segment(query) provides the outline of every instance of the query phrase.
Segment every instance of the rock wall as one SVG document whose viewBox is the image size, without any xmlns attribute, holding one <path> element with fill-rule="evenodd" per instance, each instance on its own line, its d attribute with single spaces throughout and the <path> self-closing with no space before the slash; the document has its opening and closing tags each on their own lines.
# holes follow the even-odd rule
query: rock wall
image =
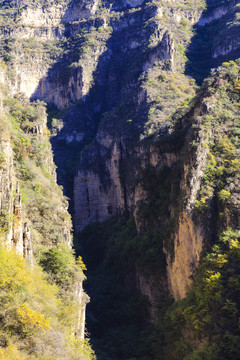
<svg viewBox="0 0 240 360">
<path fill-rule="evenodd" d="M 206 3 L 206 8 L 195 27 L 195 34 L 188 49 L 188 55 L 190 62 L 187 68 L 187 73 L 192 76 L 195 74 L 196 81 L 200 84 L 210 73 L 211 68 L 216 68 L 224 62 L 230 59 L 237 59 L 240 54 L 240 49 L 238 37 L 240 23 L 239 22 L 239 11 L 238 2 L 235 0 L 225 1 L 227 2 L 207 0 Z"/>
<path fill-rule="evenodd" d="M 127 211 L 134 214 L 137 226 L 140 232 L 142 225 L 138 217 L 138 205 L 147 200 L 147 194 L 141 185 L 133 185 L 141 170 L 151 165 L 157 169 L 164 165 L 171 167 L 181 160 L 177 152 L 164 153 L 157 148 L 145 146 L 142 152 L 137 142 L 137 133 L 135 133 L 134 150 L 123 130 L 119 135 L 105 122 L 100 127 L 94 144 L 83 157 L 80 163 L 74 186 L 75 220 L 76 228 L 79 232 L 86 225 L 94 221 L 103 221 L 112 216 L 117 216 Z M 210 138 L 211 134 L 195 134 L 200 140 L 197 150 L 193 150 L 192 158 L 186 158 L 182 170 L 181 190 L 189 200 L 183 207 L 178 216 L 178 222 L 177 230 L 173 235 L 171 240 L 174 244 L 174 254 L 170 254 L 168 249 L 164 249 L 167 261 L 167 274 L 169 289 L 176 300 L 183 298 L 191 281 L 193 273 L 199 263 L 203 247 L 208 238 L 206 227 L 193 215 L 193 209 L 201 184 L 206 165 L 208 150 L 200 143 Z M 208 9 L 200 17 L 198 13 L 192 14 L 193 24 L 197 22 L 200 28 L 217 21 L 224 23 L 236 14 L 236 1 L 231 1 L 227 5 L 217 4 L 208 4 Z M 172 71 L 174 71 L 175 51 L 171 35 L 167 31 L 162 37 L 154 53 L 150 54 L 143 67 L 145 71 L 151 69 L 157 61 L 163 59 L 172 63 Z M 212 51 L 212 58 L 229 54 L 232 51 L 238 49 L 238 39 L 234 36 L 231 41 L 225 33 L 220 42 L 223 49 L 226 43 L 228 48 L 218 52 L 216 43 Z M 191 116 L 191 121 L 195 121 L 201 112 L 207 110 L 197 106 Z M 177 13 L 173 11 L 174 17 L 180 22 Z M 137 113 L 139 104 L 134 106 Z M 157 9 L 160 17 L 161 17 L 161 9 Z M 161 21 L 158 28 L 161 34 Z M 182 127 L 188 120 L 183 120 Z M 97 167 L 96 162 L 102 166 Z M 111 130 L 106 130 L 107 125 Z M 134 171 L 136 176 L 131 176 Z"/>
<path fill-rule="evenodd" d="M 8 49 L 8 55 L 10 52 L 13 59 L 11 63 L 12 71 L 16 75 L 12 77 L 11 90 L 14 92 L 22 92 L 30 98 L 38 88 L 40 80 L 43 81 L 52 65 L 59 55 L 47 48 L 48 44 L 52 44 L 52 46 L 59 41 L 59 39 L 65 35 L 65 28 L 69 23 L 86 19 L 96 12 L 98 1 L 91 2 L 91 3 L 75 1 L 69 1 L 56 4 L 54 1 L 47 4 L 32 4 L 21 6 L 17 14 L 16 23 L 14 27 L 10 19 L 0 29 L 0 39 L 4 43 L 9 39 L 14 39 L 15 46 Z M 64 107 L 66 103 L 58 105 Z M 48 98 L 49 102 L 54 100 Z M 48 93 L 50 89 L 46 89 Z M 71 83 L 68 87 L 71 88 Z"/>
<path fill-rule="evenodd" d="M 3 47 L 7 46 L 8 41 L 13 42 L 11 50 L 7 48 L 2 55 L 12 58 L 0 63 L 0 223 L 0 233 L 1 243 L 25 257 L 30 268 L 34 267 L 36 251 L 41 244 L 49 248 L 63 241 L 72 249 L 72 225 L 70 216 L 68 212 L 68 202 L 62 193 L 62 189 L 56 185 L 56 167 L 53 160 L 53 153 L 49 138 L 50 133 L 47 127 L 47 117 L 45 105 L 38 102 L 33 105 L 24 97 L 30 98 L 35 91 L 40 81 L 47 73 L 49 68 L 52 64 L 51 60 L 57 58 L 46 53 L 47 42 L 57 43 L 59 38 L 63 35 L 64 27 L 63 23 L 89 16 L 97 5 L 86 7 L 84 3 L 73 4 L 63 3 L 58 5 L 53 2 L 47 6 L 39 4 L 31 6 L 26 6 L 18 12 L 19 17 L 14 27 L 9 18 L 4 26 L 1 26 L 0 35 Z M 72 332 L 83 342 L 85 335 L 85 320 L 86 304 L 90 301 L 83 289 L 84 276 L 81 275 L 75 284 L 75 288 L 66 290 L 67 296 L 80 308 L 76 313 L 78 318 Z M 21 160 L 16 150 L 16 145 L 23 146 L 25 152 Z M 19 112 L 11 114 L 16 102 Z M 23 176 L 22 169 L 27 171 L 29 176 Z M 52 238 L 46 236 L 46 230 L 51 234 Z M 48 200 L 52 195 L 53 205 Z M 6 105 L 7 100 L 14 105 Z M 47 186 L 51 186 L 49 195 Z M 30 148 L 31 154 L 27 153 Z"/>
<path fill-rule="evenodd" d="M 32 250 L 30 230 L 27 224 L 23 219 L 21 201 L 21 196 L 19 191 L 19 187 L 14 170 L 12 149 L 10 141 L 10 138 L 4 140 L 1 136 L 0 141 L 1 167 L 0 174 L 0 211 L 2 234 L 2 240 L 9 249 L 16 249 L 17 252 L 25 257 L 31 267 L 33 263 L 33 254 Z"/>
<path fill-rule="evenodd" d="M 236 1 L 231 1 L 226 5 L 209 1 L 205 13 L 203 3 L 198 5 L 174 1 L 145 4 L 141 1 L 106 2 L 104 10 L 96 1 L 89 4 L 77 1 L 64 3 L 32 6 L 24 8 L 15 29 L 8 26 L 2 28 L 0 33 L 4 42 L 7 37 L 15 37 L 21 45 L 20 50 L 15 47 L 11 54 L 16 58 L 10 63 L 16 74 L 12 79 L 11 87 L 13 92 L 23 91 L 27 96 L 55 104 L 59 109 L 68 108 L 62 117 L 63 126 L 55 139 L 56 158 L 64 173 L 70 156 L 76 160 L 74 182 L 74 213 L 75 227 L 78 232 L 94 221 L 103 221 L 112 216 L 118 216 L 126 213 L 134 215 L 139 234 L 144 227 L 138 213 L 141 203 L 148 201 L 148 195 L 138 179 L 142 171 L 150 166 L 157 170 L 164 166 L 171 168 L 182 160 L 182 147 L 178 144 L 169 144 L 166 139 L 180 129 L 188 131 L 190 121 L 183 117 L 182 123 L 174 119 L 174 113 L 180 104 L 194 94 L 193 85 L 182 73 L 186 61 L 185 51 L 192 36 L 192 26 L 196 24 L 196 30 L 210 28 L 213 23 L 224 24 L 226 31 L 217 43 L 212 37 L 209 53 L 210 67 L 223 57 L 239 49 Z M 182 166 L 181 192 L 188 196 L 188 201 L 178 215 L 178 228 L 173 235 L 174 255 L 169 253 L 165 246 L 169 288 L 176 300 L 185 296 L 186 287 L 191 283 L 191 276 L 199 261 L 205 237 L 203 226 L 193 217 L 192 208 L 200 187 L 201 179 L 206 163 L 207 150 L 199 145 L 194 157 Z M 40 43 L 41 49 L 37 53 L 29 49 L 32 37 Z M 151 297 L 145 287 L 143 278 L 138 286 Z M 197 118 L 200 109 L 196 109 L 190 120 Z M 18 218 L 19 211 L 16 203 L 15 210 Z M 225 25 L 235 18 L 231 26 Z M 55 46 L 46 48 L 48 42 Z M 156 136 L 156 143 L 150 136 Z M 179 84 L 173 82 L 180 78 Z"/>
</svg>

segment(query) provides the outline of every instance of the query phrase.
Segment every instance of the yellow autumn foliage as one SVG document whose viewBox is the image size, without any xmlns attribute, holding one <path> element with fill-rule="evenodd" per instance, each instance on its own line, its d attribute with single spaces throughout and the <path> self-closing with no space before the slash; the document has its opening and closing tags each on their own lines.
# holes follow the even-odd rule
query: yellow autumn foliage
<svg viewBox="0 0 240 360">
<path fill-rule="evenodd" d="M 24 360 L 25 358 L 26 357 L 21 356 L 17 348 L 12 344 L 11 344 L 5 348 L 0 349 L 0 359 L 3 360 Z"/>
<path fill-rule="evenodd" d="M 43 315 L 36 312 L 29 308 L 28 305 L 24 304 L 17 308 L 17 312 L 19 321 L 28 329 L 40 329 L 45 330 L 50 329 L 50 324 L 49 322 Z"/>
<path fill-rule="evenodd" d="M 60 296 L 59 286 L 48 283 L 46 274 L 42 271 L 41 267 L 36 265 L 31 270 L 22 256 L 13 251 L 0 246 L 0 326 L 1 330 L 0 335 L 0 360 L 58 360 L 61 353 L 61 358 L 76 360 L 91 360 L 96 358 L 87 340 L 80 342 L 70 338 L 77 321 L 78 308 L 71 291 L 74 291 L 74 287 Z M 79 266 L 84 267 L 81 260 Z"/>
<path fill-rule="evenodd" d="M 26 263 L 22 257 L 13 251 L 8 251 L 5 247 L 0 247 L 0 289 L 16 290 L 21 288 L 21 289 L 25 288 L 27 290 L 32 281 L 30 272 L 28 268 Z"/>
</svg>

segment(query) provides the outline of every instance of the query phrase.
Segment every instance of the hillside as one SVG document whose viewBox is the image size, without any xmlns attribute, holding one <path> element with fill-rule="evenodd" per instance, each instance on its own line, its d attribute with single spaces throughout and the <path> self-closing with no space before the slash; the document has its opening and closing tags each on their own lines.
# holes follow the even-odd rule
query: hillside
<svg viewBox="0 0 240 360">
<path fill-rule="evenodd" d="M 72 227 L 71 218 L 67 210 L 68 206 L 68 201 L 63 195 L 61 187 L 56 184 L 56 168 L 53 161 L 52 148 L 49 139 L 50 133 L 46 126 L 47 121 L 46 104 L 40 101 L 30 103 L 24 94 L 9 95 L 9 82 L 6 65 L 1 62 L 1 78 L 0 153 L 0 237 L 1 241 L 0 254 L 0 288 L 1 310 L 0 321 L 1 325 L 0 340 L 1 345 L 0 354 L 0 359 L 94 359 L 94 355 L 85 336 L 85 308 L 89 298 L 84 292 L 82 284 L 85 277 L 82 271 L 86 269 L 80 256 L 76 261 L 72 248 Z"/>
<path fill-rule="evenodd" d="M 2 317 L 3 331 L 2 350 L 5 358 L 48 359 L 91 359 L 95 356 L 83 334 L 88 331 L 98 360 L 148 360 L 239 359 L 239 353 L 239 218 L 239 130 L 240 62 L 239 19 L 240 3 L 236 0 L 166 0 L 149 1 L 135 0 L 104 1 L 76 0 L 20 0 L 16 1 L 1 1 L 0 22 L 1 85 L 0 184 L 1 231 L 3 259 L 17 259 L 12 268 L 20 266 L 29 279 L 38 275 L 51 294 L 55 307 L 50 311 L 37 291 L 26 284 L 13 284 L 12 292 L 23 286 L 29 297 L 19 296 L 13 304 L 2 289 L 7 308 Z M 25 318 L 39 316 L 41 320 L 25 329 Z M 82 287 L 85 260 L 87 267 L 86 295 Z M 90 295 L 91 300 L 87 308 L 87 325 L 85 330 L 85 309 Z M 56 342 L 57 332 L 62 338 L 60 346 Z M 16 250 L 18 254 L 8 253 L 4 248 Z M 41 346 L 35 338 L 40 336 Z"/>
</svg>

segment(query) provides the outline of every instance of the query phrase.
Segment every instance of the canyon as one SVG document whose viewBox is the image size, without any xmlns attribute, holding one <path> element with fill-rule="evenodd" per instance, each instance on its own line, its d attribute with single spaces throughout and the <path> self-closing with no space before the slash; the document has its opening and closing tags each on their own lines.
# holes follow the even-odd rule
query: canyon
<svg viewBox="0 0 240 360">
<path fill-rule="evenodd" d="M 116 1 L 60 0 L 20 1 L 1 1 L 0 20 L 1 83 L 0 100 L 2 119 L 0 143 L 0 204 L 4 243 L 7 248 L 12 248 L 25 257 L 31 269 L 37 261 L 47 271 L 48 265 L 41 255 L 50 256 L 52 247 L 65 245 L 86 261 L 87 269 L 86 291 L 92 298 L 88 306 L 87 325 L 98 359 L 110 360 L 115 359 L 187 359 L 222 358 L 214 349 L 207 353 L 218 341 L 222 328 L 211 338 L 203 324 L 192 313 L 193 329 L 188 323 L 191 310 L 187 306 L 191 293 L 193 308 L 200 300 L 194 292 L 206 276 L 207 285 L 230 264 L 226 274 L 237 269 L 236 260 L 230 260 L 239 237 L 239 145 L 238 140 L 239 56 L 240 52 L 239 31 L 239 4 L 237 0 L 161 1 L 123 0 Z M 82 272 L 73 282 L 70 297 L 77 303 L 76 323 L 73 328 L 77 338 L 84 341 L 86 304 L 89 300 L 81 285 L 85 277 Z M 174 330 L 177 304 L 184 319 L 171 351 L 168 335 Z M 219 259 L 218 270 L 210 268 L 200 277 L 211 256 Z M 218 243 L 227 234 L 231 239 L 227 256 Z M 239 308 L 233 294 L 230 301 L 227 297 L 225 307 Z M 148 333 L 145 348 L 141 347 L 144 331 Z M 73 218 L 74 237 L 72 240 L 72 227 L 68 210 Z M 169 330 L 166 324 L 169 315 L 172 323 Z M 237 358 L 238 351 L 234 347 L 232 358 Z M 227 289 L 225 272 L 222 287 Z M 207 315 L 204 322 L 210 327 Z"/>
</svg>

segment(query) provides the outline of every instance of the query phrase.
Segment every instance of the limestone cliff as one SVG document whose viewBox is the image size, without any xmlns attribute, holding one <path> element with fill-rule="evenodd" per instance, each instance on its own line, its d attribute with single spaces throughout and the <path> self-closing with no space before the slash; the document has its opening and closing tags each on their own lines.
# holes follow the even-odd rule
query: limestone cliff
<svg viewBox="0 0 240 360">
<path fill-rule="evenodd" d="M 142 184 L 135 185 L 140 175 L 142 170 L 152 166 L 157 170 L 164 166 L 174 168 L 182 159 L 182 151 L 178 145 L 173 143 L 159 146 L 170 133 L 172 137 L 180 125 L 183 131 L 203 113 L 208 111 L 202 98 L 202 104 L 197 105 L 191 113 L 181 120 L 181 125 L 167 122 L 166 119 L 177 107 L 184 98 L 184 94 L 177 99 L 176 93 L 172 97 L 171 106 L 167 105 L 168 99 L 162 92 L 170 91 L 168 85 L 164 86 L 164 79 L 171 79 L 172 73 L 176 79 L 179 69 L 179 49 L 174 48 L 173 39 L 180 41 L 177 26 L 183 19 L 190 19 L 190 24 L 195 26 L 201 35 L 207 25 L 214 30 L 220 23 L 225 31 L 221 38 L 221 47 L 225 40 L 229 46 L 227 27 L 223 24 L 237 14 L 236 2 L 232 1 L 227 4 L 208 2 L 206 11 L 201 14 L 202 8 L 191 11 L 191 17 L 184 7 L 182 12 L 177 9 L 172 11 L 173 18 L 176 23 L 171 32 L 164 32 L 165 20 L 162 11 L 162 5 L 156 10 L 157 31 L 151 37 L 149 48 L 154 50 L 148 52 L 141 70 L 141 80 L 145 78 L 146 83 L 136 89 L 136 81 L 123 88 L 126 94 L 123 98 L 125 107 L 129 109 L 133 106 L 134 113 L 117 106 L 110 111 L 100 123 L 95 141 L 91 147 L 81 155 L 80 165 L 74 183 L 75 226 L 78 231 L 89 223 L 96 221 L 103 221 L 107 218 L 129 212 L 133 214 L 140 233 L 147 228 L 137 214 L 143 201 L 150 201 Z M 167 259 L 167 274 L 170 290 L 176 299 L 183 298 L 191 281 L 192 275 L 199 262 L 201 253 L 208 236 L 206 229 L 200 221 L 196 220 L 192 212 L 193 207 L 200 189 L 207 161 L 208 150 L 200 145 L 205 137 L 209 139 L 210 134 L 204 135 L 193 133 L 199 140 L 198 148 L 194 150 L 190 159 L 186 159 L 182 167 L 180 189 L 189 199 L 179 212 L 177 230 L 171 235 L 171 239 L 165 241 L 174 243 L 173 253 L 169 253 L 168 245 L 164 245 L 164 249 Z M 211 60 L 208 65 L 213 66 L 219 64 L 227 54 L 230 58 L 237 55 L 237 39 L 235 48 L 236 52 L 234 56 L 231 48 L 226 52 L 219 53 L 219 60 L 215 62 L 217 48 L 216 41 L 211 38 L 212 46 Z M 195 60 L 195 50 L 194 45 L 200 35 L 196 34 L 188 51 L 190 58 Z M 150 146 L 143 138 L 152 135 L 157 130 L 157 136 Z M 186 84 L 186 98 L 187 93 L 191 94 L 191 86 Z M 164 67 L 170 61 L 170 71 Z M 237 23 L 231 22 L 231 27 L 238 27 Z M 175 217 L 174 211 L 170 212 L 169 217 Z M 121 112 L 121 121 L 115 115 Z M 158 91 L 158 100 L 155 96 L 154 91 Z M 159 83 L 154 83 L 154 79 L 159 79 Z M 159 227 L 163 220 L 159 217 Z M 116 54 L 121 57 L 121 51 Z M 185 41 L 189 35 L 185 34 Z"/>
<path fill-rule="evenodd" d="M 72 178 L 77 164 L 78 172 L 74 180 L 74 191 L 72 180 L 60 175 L 60 181 L 65 187 L 67 194 L 74 197 L 74 208 L 75 226 L 78 231 L 88 224 L 95 221 L 103 221 L 110 217 L 127 213 L 133 214 L 140 233 L 145 226 L 138 215 L 140 205 L 149 198 L 144 188 L 138 181 L 142 171 L 150 166 L 159 169 L 163 166 L 174 167 L 179 161 L 179 148 L 177 144 L 158 145 L 168 134 L 174 134 L 175 125 L 169 119 L 181 102 L 194 94 L 193 83 L 180 72 L 186 61 L 184 54 L 186 47 L 192 36 L 191 28 L 195 25 L 197 32 L 188 51 L 190 58 L 195 56 L 195 50 L 199 45 L 198 36 L 206 26 L 211 28 L 217 22 L 222 25 L 237 14 L 236 1 L 231 1 L 226 4 L 208 2 L 204 12 L 205 2 L 181 6 L 173 1 L 152 3 L 140 3 L 121 2 L 117 5 L 106 2 L 102 8 L 96 1 L 89 4 L 73 1 L 56 4 L 54 2 L 37 4 L 31 3 L 26 6 L 21 5 L 15 21 L 18 26 L 12 26 L 12 22 L 7 22 L 1 30 L 4 51 L 12 56 L 8 60 L 11 70 L 15 74 L 11 79 L 11 88 L 13 92 L 22 91 L 29 97 L 55 104 L 60 109 L 69 108 L 59 116 L 64 126 L 59 128 L 57 137 L 53 139 L 57 164 L 61 162 L 64 169 L 68 170 L 68 158 L 75 155 L 74 163 L 71 167 Z M 165 249 L 168 262 L 168 276 L 170 288 L 176 298 L 183 297 L 193 271 L 198 262 L 202 247 L 201 227 L 197 231 L 189 213 L 199 188 L 206 158 L 206 152 L 200 150 L 196 162 L 202 164 L 195 174 L 189 175 L 187 169 L 180 186 L 186 189 L 191 188 L 189 203 L 185 211 L 179 215 L 179 232 L 172 236 L 175 243 L 175 259 L 172 263 L 172 255 Z M 215 59 L 218 46 L 212 37 L 211 59 Z M 149 145 L 147 139 L 153 135 L 158 140 Z M 82 151 L 93 137 L 96 137 L 88 150 Z M 222 48 L 229 35 L 225 32 L 221 42 Z M 181 240 L 185 235 L 188 240 L 184 245 Z M 222 52 L 221 56 L 229 55 L 229 51 Z M 185 182 L 190 175 L 193 180 Z M 193 239 L 195 231 L 200 234 Z M 197 244 L 191 249 L 192 242 Z M 234 44 L 234 52 L 238 48 Z M 189 258 L 183 254 L 189 253 Z"/>
<path fill-rule="evenodd" d="M 7 72 L 7 68 L 3 62 L 1 66 L 2 81 L 0 90 L 1 96 L 0 153 L 0 230 L 1 250 L 4 245 L 12 255 L 5 254 L 4 256 L 23 256 L 29 268 L 29 274 L 33 277 L 37 270 L 36 262 L 46 254 L 54 249 L 60 249 L 59 257 L 63 248 L 74 268 L 76 274 L 72 274 L 73 279 L 71 285 L 57 284 L 64 287 L 64 298 L 76 307 L 74 311 L 76 318 L 68 325 L 71 332 L 75 334 L 73 341 L 80 341 L 83 347 L 85 340 L 85 317 L 86 305 L 89 300 L 83 289 L 83 282 L 85 278 L 81 269 L 76 266 L 74 257 L 72 253 L 72 228 L 71 219 L 68 210 L 68 202 L 62 193 L 62 189 L 56 184 L 56 167 L 53 161 L 53 154 L 49 139 L 49 132 L 46 127 L 47 123 L 45 104 L 40 102 L 32 103 L 21 93 L 11 97 L 11 81 Z M 48 350 L 44 349 L 33 350 L 34 344 L 27 348 L 23 347 L 24 353 L 29 355 L 32 351 L 39 354 L 55 355 L 56 347 L 52 335 L 58 326 L 62 327 L 55 318 L 55 330 L 51 329 L 52 334 L 48 334 L 52 345 Z M 63 339 L 68 336 L 67 331 L 59 329 L 63 344 L 61 348 L 62 358 L 71 359 L 70 352 L 71 345 Z M 39 286 L 43 280 L 43 274 L 38 273 Z M 92 357 L 90 349 L 86 343 L 86 354 Z M 39 334 L 39 341 L 44 342 L 43 335 Z M 42 311 L 46 311 L 46 306 L 37 304 L 42 307 Z M 0 350 L 0 357 L 5 354 L 4 350 Z M 20 331 L 16 331 L 16 336 L 21 336 Z M 53 286 L 55 295 L 57 288 Z M 1 321 L 6 321 L 4 315 Z M 12 271 L 18 271 L 14 267 Z M 58 299 L 60 305 L 62 300 Z M 79 350 L 75 349 L 77 355 Z M 32 277 L 31 282 L 35 281 Z M 56 297 L 53 301 L 57 301 Z"/>
<path fill-rule="evenodd" d="M 17 244 L 19 239 L 29 239 L 29 229 L 23 226 L 21 211 L 33 227 L 33 248 L 46 244 L 46 237 L 53 244 L 66 242 L 71 245 L 69 220 L 66 210 L 67 204 L 59 189 L 60 203 L 49 194 L 55 175 L 52 157 L 37 155 L 42 148 L 45 155 L 51 151 L 47 138 L 46 121 L 51 132 L 55 163 L 58 167 L 58 180 L 69 198 L 76 232 L 82 231 L 87 225 L 97 222 L 103 223 L 114 217 L 124 222 L 128 232 L 132 229 L 128 222 L 132 220 L 137 231 L 125 245 L 120 242 L 128 266 L 124 277 L 127 288 L 136 289 L 150 301 L 150 320 L 158 321 L 158 302 L 170 295 L 179 300 L 185 297 L 204 250 L 217 236 L 214 228 L 220 221 L 215 214 L 217 209 L 222 207 L 221 216 L 226 227 L 234 223 L 233 216 L 224 205 L 232 184 L 220 189 L 214 176 L 209 174 L 209 163 L 213 152 L 218 141 L 214 126 L 218 118 L 216 97 L 219 101 L 220 112 L 230 122 L 231 117 L 221 104 L 225 84 L 229 82 L 234 90 L 228 91 L 237 93 L 238 70 L 230 66 L 230 81 L 222 68 L 215 75 L 214 69 L 224 61 L 235 59 L 239 56 L 239 6 L 236 0 L 222 1 L 129 1 L 71 1 L 44 1 L 13 4 L 6 21 L 6 12 L 1 13 L 1 55 L 5 63 L 9 86 L 9 93 L 24 102 L 23 92 L 34 103 L 33 107 L 42 113 L 41 121 L 23 122 L 21 128 L 28 139 L 15 144 L 16 157 L 22 157 L 21 148 L 27 149 L 30 160 L 38 157 L 38 165 L 50 173 L 51 179 L 36 170 L 33 175 L 26 164 L 19 166 L 14 174 L 9 139 L 3 140 L 2 151 L 6 153 L 7 170 L 2 170 L 2 183 L 7 182 L 7 190 L 1 197 L 2 209 L 15 215 L 15 226 L 11 225 L 7 239 Z M 22 211 L 18 190 L 15 200 L 9 195 L 16 184 L 16 178 L 20 179 L 20 192 L 32 182 L 36 198 L 26 200 Z M 201 91 L 195 84 L 195 79 L 199 85 L 211 72 L 213 79 L 204 82 Z M 11 102 L 6 103 L 10 114 L 16 112 Z M 48 120 L 43 109 L 44 105 L 37 100 L 47 102 Z M 51 218 L 50 226 L 44 226 L 42 219 Z M 51 196 L 51 204 L 44 204 L 44 196 Z M 226 129 L 218 130 L 225 136 L 230 126 L 227 122 Z M 44 192 L 39 185 L 38 176 L 44 181 Z M 74 292 L 77 297 L 83 292 L 81 286 Z M 29 246 L 21 245 L 21 252 L 26 252 Z M 206 122 L 211 122 L 211 126 L 203 126 Z M 79 307 L 85 309 L 84 300 Z M 41 222 L 36 215 L 41 213 Z M 85 318 L 83 309 L 80 318 Z M 224 190 L 218 200 L 219 193 Z"/>
</svg>

